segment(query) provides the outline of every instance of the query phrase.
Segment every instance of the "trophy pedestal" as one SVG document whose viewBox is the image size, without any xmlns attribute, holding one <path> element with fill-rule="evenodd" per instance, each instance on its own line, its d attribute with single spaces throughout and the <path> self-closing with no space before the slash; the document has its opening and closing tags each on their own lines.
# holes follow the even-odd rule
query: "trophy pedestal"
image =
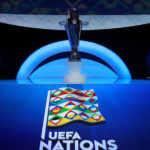
<svg viewBox="0 0 150 150">
<path fill-rule="evenodd" d="M 86 82 L 86 75 L 82 74 L 80 74 L 80 72 L 82 68 L 83 63 L 81 62 L 67 62 L 67 66 L 69 70 L 70 74 L 65 74 L 64 77 L 64 83 L 75 84 L 81 84 Z"/>
</svg>

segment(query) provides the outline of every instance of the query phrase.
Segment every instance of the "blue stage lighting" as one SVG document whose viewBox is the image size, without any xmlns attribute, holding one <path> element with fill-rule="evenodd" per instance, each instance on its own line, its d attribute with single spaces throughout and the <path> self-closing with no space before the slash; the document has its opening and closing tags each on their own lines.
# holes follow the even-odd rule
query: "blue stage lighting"
<svg viewBox="0 0 150 150">
<path fill-rule="evenodd" d="M 125 64 L 119 56 L 109 49 L 103 46 L 92 42 L 84 41 L 81 40 L 80 43 L 79 47 L 79 51 L 82 52 L 88 53 L 96 56 L 105 61 L 115 72 L 119 78 L 127 79 L 131 79 L 132 78 L 130 72 Z M 37 50 L 28 57 L 22 65 L 19 70 L 17 75 L 17 79 L 25 79 L 29 78 L 33 71 L 40 63 L 46 59 L 51 56 L 59 53 L 66 52 L 70 51 L 70 48 L 68 40 L 64 40 L 66 41 L 61 41 L 50 44 L 47 45 Z"/>
</svg>

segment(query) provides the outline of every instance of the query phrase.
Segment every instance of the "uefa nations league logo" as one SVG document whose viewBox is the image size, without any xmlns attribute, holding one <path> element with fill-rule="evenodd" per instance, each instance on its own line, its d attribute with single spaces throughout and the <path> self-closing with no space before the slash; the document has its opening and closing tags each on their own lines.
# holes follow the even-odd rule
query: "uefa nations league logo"
<svg viewBox="0 0 150 150">
<path fill-rule="evenodd" d="M 115 150 L 117 149 L 117 145 L 115 143 L 116 141 L 112 139 L 108 140 L 103 140 L 100 142 L 92 139 L 92 141 L 90 140 L 82 140 L 82 139 L 79 133 L 75 131 L 58 131 L 58 129 L 63 127 L 64 125 L 68 125 L 68 127 L 70 123 L 76 122 L 78 121 L 90 124 L 101 123 L 105 122 L 105 118 L 101 115 L 98 104 L 98 99 L 94 91 L 95 90 L 78 90 L 73 88 L 67 87 L 64 88 L 60 88 L 55 90 L 49 90 L 48 93 L 45 110 L 41 139 L 39 150 L 100 150 L 98 149 L 105 150 Z"/>
</svg>

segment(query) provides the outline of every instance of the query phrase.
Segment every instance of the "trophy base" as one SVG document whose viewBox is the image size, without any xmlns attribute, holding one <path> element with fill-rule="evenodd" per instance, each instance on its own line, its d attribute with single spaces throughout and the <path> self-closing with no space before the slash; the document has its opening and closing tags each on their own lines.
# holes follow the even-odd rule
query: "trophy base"
<svg viewBox="0 0 150 150">
<path fill-rule="evenodd" d="M 64 83 L 75 84 L 82 84 L 86 82 L 86 76 L 83 74 L 67 74 L 69 75 L 64 75 Z"/>
<path fill-rule="evenodd" d="M 86 83 L 86 75 L 82 74 L 80 74 L 81 69 L 83 64 L 82 62 L 67 62 L 67 67 L 69 70 L 70 74 L 65 74 L 64 77 L 64 83 L 75 84 L 73 83 L 78 84 Z"/>
</svg>

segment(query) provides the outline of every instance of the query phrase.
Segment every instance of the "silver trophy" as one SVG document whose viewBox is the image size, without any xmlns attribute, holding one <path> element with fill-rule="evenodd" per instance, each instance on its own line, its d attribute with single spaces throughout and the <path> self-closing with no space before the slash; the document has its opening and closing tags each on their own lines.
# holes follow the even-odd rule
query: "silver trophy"
<svg viewBox="0 0 150 150">
<path fill-rule="evenodd" d="M 78 47 L 79 43 L 81 30 L 82 26 L 82 22 L 79 20 L 79 16 L 78 12 L 76 8 L 72 8 L 74 9 L 69 9 L 68 13 L 70 18 L 69 17 L 66 21 L 66 25 L 65 25 L 67 32 L 68 38 L 70 43 L 71 49 L 71 53 L 69 59 L 70 62 L 77 62 L 81 61 L 78 51 Z"/>
<path fill-rule="evenodd" d="M 65 27 L 67 32 L 68 37 L 71 49 L 71 53 L 68 60 L 67 65 L 67 66 L 69 70 L 70 74 L 64 75 L 64 82 L 67 83 L 85 83 L 86 76 L 84 74 L 80 74 L 81 69 L 83 64 L 79 55 L 78 49 L 80 37 L 81 32 L 82 24 L 81 20 L 79 20 L 79 16 L 78 12 L 76 8 L 72 8 L 74 9 L 69 9 L 68 14 L 69 12 L 69 17 L 66 21 Z"/>
</svg>

